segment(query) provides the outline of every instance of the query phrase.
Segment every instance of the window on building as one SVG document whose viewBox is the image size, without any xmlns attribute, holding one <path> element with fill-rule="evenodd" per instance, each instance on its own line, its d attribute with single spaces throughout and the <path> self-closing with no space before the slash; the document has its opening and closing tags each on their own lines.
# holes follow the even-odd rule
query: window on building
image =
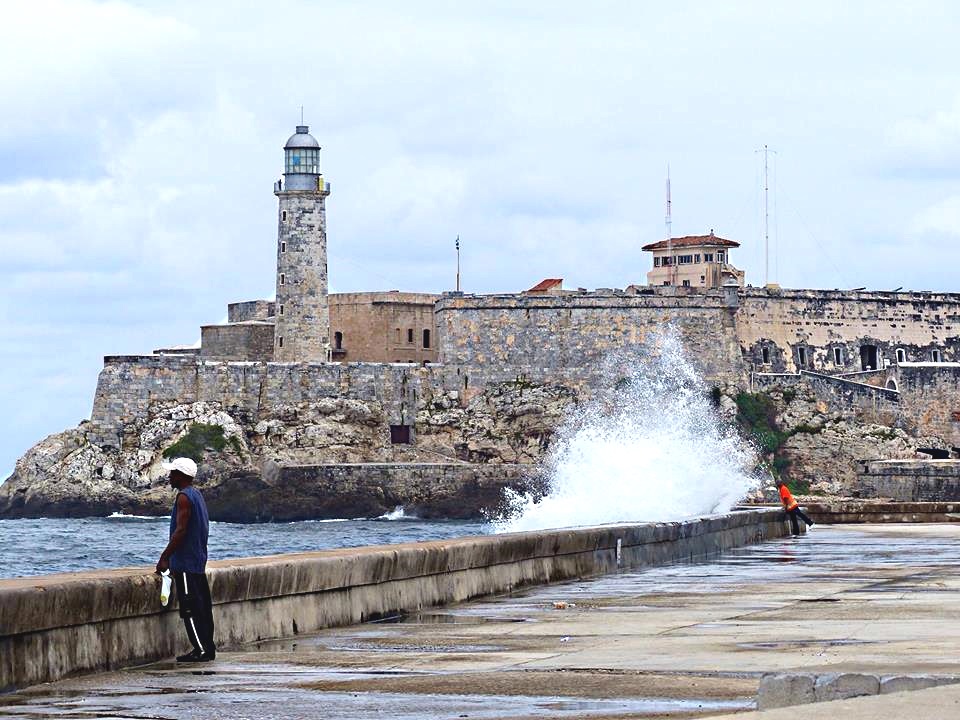
<svg viewBox="0 0 960 720">
<path fill-rule="evenodd" d="M 410 444 L 411 440 L 410 425 L 390 425 L 391 443 L 394 444 Z"/>
<path fill-rule="evenodd" d="M 938 349 L 932 349 L 931 352 L 931 361 L 937 363 L 941 362 L 941 351 Z"/>
<path fill-rule="evenodd" d="M 763 347 L 761 352 L 762 358 L 762 362 L 765 366 L 770 363 L 770 351 L 768 347 Z"/>
<path fill-rule="evenodd" d="M 285 285 L 285 275 L 286 274 L 282 273 L 280 275 L 280 285 Z"/>
<path fill-rule="evenodd" d="M 279 306 L 279 315 L 284 315 L 284 306 L 285 305 L 281 304 Z"/>
<path fill-rule="evenodd" d="M 682 286 L 689 287 L 690 285 L 690 280 L 686 279 L 682 281 Z"/>
<path fill-rule="evenodd" d="M 659 257 L 655 257 L 654 260 L 654 267 L 660 267 L 661 265 L 661 258 Z"/>
<path fill-rule="evenodd" d="M 673 258 L 669 257 L 663 257 L 662 260 L 662 264 L 664 267 L 673 265 Z"/>
<path fill-rule="evenodd" d="M 693 255 L 679 255 L 678 258 L 678 264 L 682 265 L 689 264 L 693 264 Z"/>
<path fill-rule="evenodd" d="M 278 344 L 280 348 L 283 348 L 283 337 L 281 336 L 279 336 L 278 340 Z"/>
<path fill-rule="evenodd" d="M 396 328 L 395 333 L 396 343 L 399 344 L 401 343 L 401 330 L 400 328 Z"/>
<path fill-rule="evenodd" d="M 834 349 L 833 347 L 834 364 L 838 366 L 843 365 L 843 353 L 842 348 L 836 347 Z"/>
<path fill-rule="evenodd" d="M 287 213 L 284 209 L 284 211 L 282 211 L 282 221 L 284 221 L 285 222 L 287 218 Z"/>
<path fill-rule="evenodd" d="M 718 263 L 722 263 L 725 262 L 725 253 L 721 251 L 716 254 Z"/>
<path fill-rule="evenodd" d="M 698 264 L 701 262 L 701 255 L 699 254 L 695 254 L 694 257 L 694 262 Z"/>
<path fill-rule="evenodd" d="M 700 282 L 701 284 L 705 284 L 705 277 L 706 276 L 702 275 L 700 277 Z"/>
<path fill-rule="evenodd" d="M 670 286 L 670 281 L 663 281 L 663 286 Z"/>
<path fill-rule="evenodd" d="M 337 330 L 334 334 L 335 349 L 340 350 L 343 348 L 343 333 Z"/>
<path fill-rule="evenodd" d="M 902 363 L 906 361 L 906 352 L 901 348 L 896 349 L 896 359 L 897 363 Z"/>
<path fill-rule="evenodd" d="M 705 253 L 703 257 L 704 257 L 704 262 L 708 263 L 712 263 L 714 259 L 714 254 L 712 253 Z"/>
<path fill-rule="evenodd" d="M 413 343 L 414 341 L 414 331 L 411 327 L 407 331 L 407 342 L 409 343 Z"/>
<path fill-rule="evenodd" d="M 431 346 L 431 331 L 428 329 L 424 329 L 422 333 L 423 345 L 423 349 L 429 349 Z"/>
<path fill-rule="evenodd" d="M 283 241 L 281 243 L 281 252 L 284 253 L 286 252 L 286 243 L 287 242 Z"/>
<path fill-rule="evenodd" d="M 875 370 L 879 369 L 879 365 L 878 361 L 879 355 L 877 346 L 873 345 L 864 345 L 860 347 L 861 367 L 862 370 Z"/>
<path fill-rule="evenodd" d="M 799 347 L 797 351 L 798 357 L 798 364 L 801 368 L 805 368 L 807 365 L 807 349 L 804 347 Z"/>
</svg>

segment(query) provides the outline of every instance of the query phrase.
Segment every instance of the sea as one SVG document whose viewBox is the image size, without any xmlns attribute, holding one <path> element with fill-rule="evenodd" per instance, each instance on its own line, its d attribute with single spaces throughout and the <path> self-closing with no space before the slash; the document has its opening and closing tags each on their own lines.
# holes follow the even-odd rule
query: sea
<svg viewBox="0 0 960 720">
<path fill-rule="evenodd" d="M 120 567 L 153 567 L 166 544 L 169 532 L 169 516 L 150 517 L 115 514 L 108 517 L 69 519 L 0 519 L 0 579 Z M 212 522 L 210 526 L 209 555 L 214 560 L 428 540 L 492 533 L 491 525 L 483 522 L 424 520 L 408 516 L 399 509 L 380 518 L 352 520 L 324 520 L 256 524 Z"/>
</svg>

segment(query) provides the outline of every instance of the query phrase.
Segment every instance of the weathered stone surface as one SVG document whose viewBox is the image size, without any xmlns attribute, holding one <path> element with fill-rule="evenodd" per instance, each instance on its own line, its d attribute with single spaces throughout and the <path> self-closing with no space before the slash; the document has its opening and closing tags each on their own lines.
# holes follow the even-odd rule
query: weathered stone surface
<svg viewBox="0 0 960 720">
<path fill-rule="evenodd" d="M 885 676 L 880 679 L 879 692 L 882 694 L 913 691 L 960 682 L 960 678 L 951 676 L 917 675 L 903 675 L 899 676 Z"/>
<path fill-rule="evenodd" d="M 776 674 L 765 674 L 760 681 L 758 692 L 757 706 L 759 710 L 764 710 L 810 703 L 815 701 L 815 694 L 814 690 L 815 676 L 810 674 L 778 673 Z"/>
<path fill-rule="evenodd" d="M 855 673 L 849 673 L 835 674 L 831 673 L 818 676 L 815 683 L 815 698 L 817 702 L 836 700 L 868 695 L 874 695 L 879 693 L 880 683 L 878 677 L 874 675 Z"/>
</svg>

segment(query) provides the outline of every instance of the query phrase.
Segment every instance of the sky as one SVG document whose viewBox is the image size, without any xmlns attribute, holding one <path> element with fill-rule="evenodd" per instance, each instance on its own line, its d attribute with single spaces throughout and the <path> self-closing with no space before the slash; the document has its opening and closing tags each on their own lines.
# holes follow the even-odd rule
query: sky
<svg viewBox="0 0 960 720">
<path fill-rule="evenodd" d="M 282 173 L 282 146 L 302 116 L 323 147 L 324 176 L 333 186 L 327 205 L 331 291 L 453 289 L 455 273 L 454 238 L 462 238 L 462 285 L 467 292 L 519 291 L 546 277 L 563 277 L 565 287 L 620 287 L 644 281 L 651 260 L 639 247 L 664 237 L 664 183 L 670 166 L 674 236 L 710 232 L 743 243 L 731 256 L 753 285 L 775 280 L 785 287 L 960 290 L 960 84 L 955 47 L 960 5 L 950 2 L 591 2 L 292 2 L 113 2 L 36 0 L 0 5 L 0 392 L 0 478 L 34 442 L 88 418 L 103 355 L 140 353 L 199 340 L 199 325 L 225 321 L 227 302 L 273 297 L 277 208 L 271 185 Z M 770 272 L 764 271 L 763 146 L 769 146 Z"/>
</svg>

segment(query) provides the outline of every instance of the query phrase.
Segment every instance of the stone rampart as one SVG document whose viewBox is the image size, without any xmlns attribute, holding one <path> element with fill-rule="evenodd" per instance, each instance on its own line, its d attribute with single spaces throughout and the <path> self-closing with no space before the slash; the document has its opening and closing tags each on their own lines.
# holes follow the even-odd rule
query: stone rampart
<svg viewBox="0 0 960 720">
<path fill-rule="evenodd" d="M 690 351 L 690 356 L 710 381 L 737 380 L 745 377 L 735 330 L 736 293 L 719 290 L 694 293 L 603 294 L 599 292 L 556 296 L 532 295 L 446 295 L 437 302 L 436 313 L 440 363 L 477 367 L 532 367 L 560 371 L 570 368 L 599 368 L 613 351 L 638 347 L 655 331 L 669 325 L 676 328 Z"/>
<path fill-rule="evenodd" d="M 274 326 L 272 322 L 250 320 L 230 324 L 201 326 L 201 358 L 218 360 L 268 362 L 273 360 L 274 348 Z"/>
<path fill-rule="evenodd" d="M 902 396 L 903 414 L 919 434 L 942 437 L 953 447 L 960 448 L 960 363 L 904 363 L 891 370 L 891 379 L 897 384 Z"/>
<path fill-rule="evenodd" d="M 779 510 L 759 509 L 675 522 L 576 528 L 214 562 L 209 567 L 218 643 L 222 648 L 265 639 L 290 636 L 509 591 L 520 587 L 608 573 L 623 567 L 635 567 L 701 559 L 732 548 L 783 535 L 787 529 Z M 72 675 L 125 667 L 173 656 L 186 643 L 174 607 L 162 608 L 159 603 L 159 580 L 147 567 L 0 581 L 0 693 Z"/>
<path fill-rule="evenodd" d="M 863 498 L 887 498 L 892 500 L 908 502 L 937 502 L 960 503 L 960 460 L 882 460 L 862 463 L 857 476 L 857 496 Z"/>
</svg>

